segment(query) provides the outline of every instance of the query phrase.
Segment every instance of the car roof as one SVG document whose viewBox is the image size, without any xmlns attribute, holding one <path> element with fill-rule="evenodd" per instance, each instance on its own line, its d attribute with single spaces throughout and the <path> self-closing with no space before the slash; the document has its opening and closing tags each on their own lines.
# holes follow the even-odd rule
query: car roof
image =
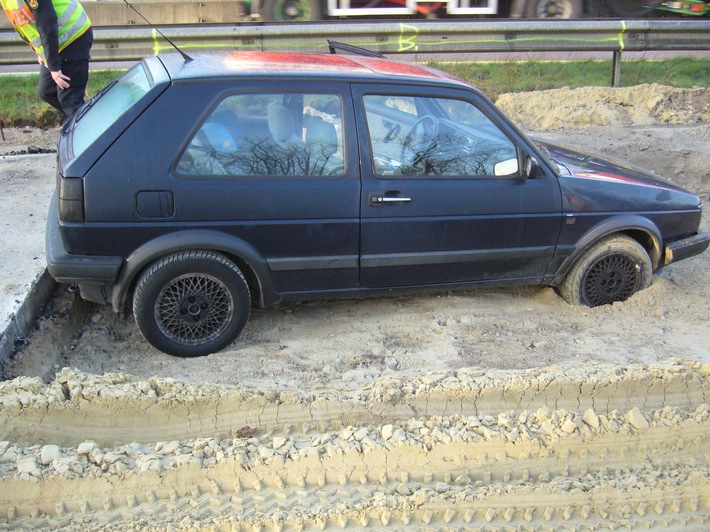
<svg viewBox="0 0 710 532">
<path fill-rule="evenodd" d="M 246 76 L 293 77 L 325 77 L 355 79 L 367 79 L 371 81 L 391 81 L 395 78 L 414 81 L 444 82 L 449 85 L 454 84 L 471 87 L 468 83 L 447 73 L 421 65 L 388 59 L 361 56 L 311 53 L 269 52 L 253 51 L 235 51 L 233 52 L 208 52 L 191 54 L 193 60 L 185 62 L 179 54 L 166 54 L 159 56 L 174 81 L 185 81 L 209 78 L 222 78 Z"/>
</svg>

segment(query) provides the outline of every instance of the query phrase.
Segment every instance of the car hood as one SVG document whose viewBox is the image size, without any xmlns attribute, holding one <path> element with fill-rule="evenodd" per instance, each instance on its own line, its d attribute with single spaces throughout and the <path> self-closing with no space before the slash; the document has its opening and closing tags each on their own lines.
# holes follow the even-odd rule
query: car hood
<svg viewBox="0 0 710 532">
<path fill-rule="evenodd" d="M 565 204 L 564 208 L 568 211 L 657 211 L 699 209 L 701 199 L 681 187 L 653 173 L 626 162 L 583 149 L 563 145 L 540 139 L 533 139 L 536 144 L 559 168 L 559 180 Z"/>
<path fill-rule="evenodd" d="M 556 164 L 560 171 L 560 177 L 570 177 L 597 180 L 601 181 L 674 190 L 686 192 L 683 188 L 654 173 L 621 160 L 577 147 L 563 145 L 540 139 L 533 139 L 537 146 L 543 150 Z"/>
</svg>

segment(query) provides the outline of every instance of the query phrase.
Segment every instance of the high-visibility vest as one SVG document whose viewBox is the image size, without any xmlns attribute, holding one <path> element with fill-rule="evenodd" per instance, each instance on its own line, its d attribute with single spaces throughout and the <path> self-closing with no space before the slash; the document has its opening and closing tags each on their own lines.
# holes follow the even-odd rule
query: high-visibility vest
<svg viewBox="0 0 710 532">
<path fill-rule="evenodd" d="M 91 24 L 88 16 L 78 0 L 51 0 L 57 16 L 59 48 L 60 52 L 82 35 L 90 28 Z M 28 7 L 37 0 L 0 0 L 6 14 L 15 29 L 24 40 L 28 42 L 46 64 L 44 50 L 39 33 L 36 26 L 33 11 Z"/>
</svg>

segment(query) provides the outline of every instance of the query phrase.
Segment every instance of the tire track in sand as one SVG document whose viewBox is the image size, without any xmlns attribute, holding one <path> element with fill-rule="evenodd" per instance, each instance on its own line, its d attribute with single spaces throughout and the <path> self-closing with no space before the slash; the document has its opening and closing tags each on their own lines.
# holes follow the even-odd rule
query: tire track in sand
<svg viewBox="0 0 710 532">
<path fill-rule="evenodd" d="M 651 366 L 555 368 L 521 372 L 486 373 L 471 369 L 412 378 L 382 379 L 363 390 L 333 390 L 280 394 L 273 392 L 258 393 L 219 386 L 183 386 L 173 382 L 145 381 L 118 375 L 100 377 L 66 371 L 52 385 L 21 378 L 1 384 L 2 414 L 0 528 L 118 529 L 164 527 L 265 530 L 286 530 L 335 528 L 442 529 L 473 526 L 480 528 L 606 528 L 611 523 L 627 527 L 701 529 L 707 526 L 710 504 L 710 459 L 706 449 L 710 432 L 710 415 L 707 398 L 709 368 L 698 364 L 675 362 Z M 133 416 L 146 422 L 142 440 L 112 445 L 86 441 L 109 437 L 126 441 L 136 431 Z M 97 419 L 99 415 L 119 422 L 111 432 Z M 121 433 L 121 420 L 132 419 L 128 434 Z M 74 445 L 51 443 L 56 434 L 57 440 L 74 438 Z M 62 433 L 54 412 L 63 423 L 74 420 Z"/>
</svg>

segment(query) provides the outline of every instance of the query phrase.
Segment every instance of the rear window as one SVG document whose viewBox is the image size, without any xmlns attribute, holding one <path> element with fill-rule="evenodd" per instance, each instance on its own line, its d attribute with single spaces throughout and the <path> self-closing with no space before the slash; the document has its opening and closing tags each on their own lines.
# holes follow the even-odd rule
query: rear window
<svg viewBox="0 0 710 532">
<path fill-rule="evenodd" d="M 137 102 L 148 93 L 152 85 L 152 79 L 141 63 L 126 72 L 87 102 L 78 112 L 73 124 L 72 141 L 72 150 L 74 157 L 78 157 L 119 118 Z"/>
</svg>

